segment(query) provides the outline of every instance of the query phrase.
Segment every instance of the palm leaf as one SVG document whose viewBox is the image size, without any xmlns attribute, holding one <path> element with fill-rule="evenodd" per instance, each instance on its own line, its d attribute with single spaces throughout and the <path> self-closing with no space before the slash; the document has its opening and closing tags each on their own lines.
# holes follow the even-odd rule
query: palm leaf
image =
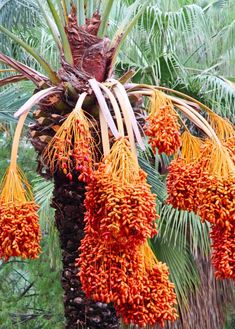
<svg viewBox="0 0 235 329">
<path fill-rule="evenodd" d="M 53 83 L 57 84 L 59 81 L 57 76 L 50 66 L 38 53 L 34 51 L 34 49 L 29 46 L 29 45 L 19 38 L 14 34 L 2 26 L 0 24 L 0 31 L 6 35 L 13 40 L 27 51 L 31 56 L 35 58 L 45 71 L 48 75 L 48 76 Z"/>
<path fill-rule="evenodd" d="M 195 290 L 199 285 L 199 277 L 195 262 L 190 252 L 187 248 L 178 248 L 163 241 L 159 237 L 151 243 L 154 252 L 158 260 L 163 262 L 167 264 L 169 268 L 171 281 L 175 284 L 175 289 L 177 296 L 179 307 L 181 308 L 185 307 L 188 303 L 189 299 L 189 292 Z M 180 244 L 181 240 L 178 240 L 179 245 Z"/>
<path fill-rule="evenodd" d="M 140 166 L 147 174 L 147 180 L 148 182 L 151 186 L 152 192 L 157 195 L 158 200 L 163 203 L 164 202 L 165 202 L 167 196 L 165 183 L 163 182 L 161 177 L 157 170 L 151 167 L 151 165 L 144 159 L 139 157 L 138 161 L 139 161 Z"/>
<path fill-rule="evenodd" d="M 14 118 L 14 112 L 17 110 L 31 97 L 35 87 L 33 83 L 29 82 L 21 82 L 23 83 L 19 83 L 16 85 L 12 85 L 7 88 L 2 90 L 0 93 L 0 122 L 2 123 L 17 122 L 18 120 Z"/>
</svg>

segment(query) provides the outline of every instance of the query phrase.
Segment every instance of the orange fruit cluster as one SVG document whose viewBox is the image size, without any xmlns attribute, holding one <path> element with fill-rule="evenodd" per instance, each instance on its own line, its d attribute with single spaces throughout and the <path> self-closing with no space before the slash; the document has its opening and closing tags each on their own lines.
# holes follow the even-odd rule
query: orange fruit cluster
<svg viewBox="0 0 235 329">
<path fill-rule="evenodd" d="M 62 170 L 68 179 L 72 181 L 75 174 L 79 181 L 86 182 L 90 180 L 92 173 L 92 152 L 93 140 L 89 128 L 89 124 L 82 110 L 79 111 L 75 110 L 70 113 L 68 117 L 48 144 L 43 154 L 43 160 L 45 165 L 50 168 L 51 173 L 53 173 L 57 170 Z"/>
<path fill-rule="evenodd" d="M 33 258 L 37 258 L 41 251 L 40 244 L 39 245 L 41 236 L 40 232 L 39 219 L 37 214 L 38 206 L 33 202 L 28 202 L 16 204 L 10 203 L 6 203 L 0 202 L 0 228 L 1 226 L 0 235 L 0 258 L 4 257 L 6 261 L 11 257 Z"/>
<path fill-rule="evenodd" d="M 201 202 L 198 207 L 198 211 L 197 212 L 203 221 L 207 220 L 209 223 L 220 225 L 221 227 L 233 225 L 232 217 L 235 210 L 235 179 L 220 179 L 209 175 L 200 182 L 199 187 L 199 195 L 201 195 Z"/>
<path fill-rule="evenodd" d="M 199 215 L 202 221 L 208 221 L 212 227 L 211 235 L 213 248 L 212 253 L 212 262 L 215 268 L 217 278 L 235 278 L 234 245 L 235 221 L 235 178 L 228 173 L 232 163 L 228 159 L 228 164 L 227 177 L 209 171 L 213 166 L 214 162 L 210 160 L 208 149 L 210 143 L 202 149 L 203 156 L 196 162 L 191 162 L 187 164 L 185 160 L 179 159 L 173 160 L 169 167 L 169 172 L 167 182 L 168 197 L 167 202 L 171 204 L 175 207 L 183 210 L 192 211 Z M 234 155 L 234 145 L 231 138 L 225 143 L 228 150 L 233 161 L 232 155 Z M 221 165 L 221 171 L 226 172 L 225 164 L 223 169 Z"/>
<path fill-rule="evenodd" d="M 212 224 L 211 236 L 212 242 L 212 262 L 215 268 L 215 274 L 218 279 L 231 279 L 235 280 L 235 225 L 229 227 L 221 226 L 222 225 Z M 235 218 L 235 214 L 231 219 L 234 224 Z"/>
<path fill-rule="evenodd" d="M 83 289 L 87 296 L 97 301 L 101 301 L 106 303 L 113 302 L 115 307 L 126 323 L 131 323 L 143 326 L 149 324 L 162 323 L 166 320 L 173 320 L 177 317 L 174 305 L 176 301 L 173 284 L 169 282 L 167 269 L 162 264 L 157 262 L 153 256 L 146 253 L 146 239 L 151 237 L 156 231 L 154 223 L 157 217 L 156 212 L 155 197 L 151 192 L 150 187 L 146 182 L 146 175 L 134 160 L 130 148 L 129 142 L 125 139 L 120 139 L 114 144 L 110 153 L 99 166 L 97 170 L 93 173 L 92 180 L 88 183 L 85 202 L 86 211 L 85 216 L 85 236 L 81 243 L 80 254 L 77 264 L 80 268 L 79 274 Z"/>
<path fill-rule="evenodd" d="M 119 247 L 138 246 L 146 240 L 146 238 L 151 237 L 157 233 L 155 227 L 155 221 L 157 218 L 155 200 L 155 196 L 150 192 L 150 187 L 146 182 L 146 174 L 141 170 L 139 170 L 139 176 L 138 180 L 124 184 L 117 179 L 110 177 L 110 174 L 105 172 L 105 165 L 101 165 L 97 171 L 93 175 L 93 181 L 88 185 L 86 194 L 85 205 L 87 209 L 86 220 L 89 225 L 87 229 L 98 232 L 102 238 L 107 240 L 107 242 L 111 241 L 112 245 L 117 244 Z"/>
<path fill-rule="evenodd" d="M 100 237 L 98 233 L 90 234 L 91 233 L 85 235 L 80 248 L 81 253 L 77 263 L 80 268 L 80 272 L 79 274 L 83 289 L 87 296 L 97 301 L 108 303 L 112 301 L 118 304 L 120 303 L 120 299 L 126 300 L 132 282 L 137 287 L 141 284 L 141 280 L 138 282 L 137 277 L 134 283 L 133 278 L 138 276 L 141 269 L 141 260 L 135 249 L 128 250 L 123 249 L 119 250 L 117 246 L 113 247 Z"/>
<path fill-rule="evenodd" d="M 149 142 L 151 145 L 154 152 L 158 149 L 159 154 L 163 153 L 163 152 L 169 156 L 175 153 L 179 149 L 181 145 L 180 130 L 180 126 L 178 122 L 178 117 L 174 110 L 173 112 L 172 107 L 166 106 L 162 108 L 156 113 L 153 113 L 148 116 L 146 120 L 147 126 L 145 130 L 146 135 L 149 137 Z"/>
<path fill-rule="evenodd" d="M 98 234 L 87 234 L 82 241 L 80 257 L 77 262 L 77 266 L 81 266 L 79 274 L 83 289 L 87 296 L 97 301 L 101 301 L 106 303 L 113 302 L 116 310 L 126 324 L 135 324 L 142 327 L 159 323 L 163 326 L 165 320 L 174 321 L 177 317 L 175 306 L 176 302 L 176 296 L 174 290 L 174 285 L 169 280 L 169 274 L 167 266 L 160 262 L 156 262 L 150 267 L 146 263 L 143 248 L 131 249 L 122 249 L 114 248 L 104 240 Z"/>
<path fill-rule="evenodd" d="M 141 279 L 141 287 L 133 285 L 130 287 L 129 298 L 124 302 L 120 301 L 119 305 L 115 304 L 118 314 L 120 314 L 125 324 L 134 323 L 141 327 L 145 327 L 147 325 L 154 325 L 157 323 L 164 327 L 164 321 L 175 321 L 177 318 L 177 314 L 174 306 L 176 303 L 176 298 L 174 290 L 174 285 L 168 280 L 169 272 L 167 266 L 159 261 L 151 270 L 147 270 Z"/>
<path fill-rule="evenodd" d="M 7 260 L 11 257 L 18 256 L 24 258 L 37 258 L 41 250 L 39 243 L 40 243 L 41 236 L 39 222 L 39 218 L 37 212 L 38 208 L 33 199 L 33 195 L 25 176 L 13 160 L 6 172 L 1 185 L 0 206 L 0 258 L 4 258 Z"/>
<path fill-rule="evenodd" d="M 167 203 L 172 204 L 176 208 L 183 210 L 192 211 L 197 212 L 199 205 L 201 201 L 198 197 L 199 180 L 203 177 L 202 169 L 200 164 L 188 164 L 182 159 L 176 159 L 171 162 L 169 168 L 168 166 L 169 172 L 167 178 L 167 186 L 168 196 Z"/>
<path fill-rule="evenodd" d="M 231 158 L 235 165 L 235 137 L 231 137 L 227 139 L 224 143 L 224 144 L 227 148 L 231 157 Z"/>
</svg>

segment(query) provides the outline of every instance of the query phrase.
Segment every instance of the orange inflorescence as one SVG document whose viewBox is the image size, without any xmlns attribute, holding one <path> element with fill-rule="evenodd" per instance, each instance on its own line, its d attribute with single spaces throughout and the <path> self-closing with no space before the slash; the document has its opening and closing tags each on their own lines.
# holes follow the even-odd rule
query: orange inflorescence
<svg viewBox="0 0 235 329">
<path fill-rule="evenodd" d="M 125 324 L 135 324 L 141 327 L 145 327 L 147 325 L 154 325 L 157 323 L 164 327 L 164 321 L 175 321 L 177 318 L 177 313 L 174 307 L 176 303 L 176 296 L 174 290 L 174 285 L 168 280 L 169 272 L 167 267 L 165 264 L 158 262 L 151 271 L 147 270 L 142 277 L 141 287 L 136 286 L 132 286 L 129 292 L 129 297 L 126 302 L 114 303 L 116 310 L 121 316 Z"/>
<path fill-rule="evenodd" d="M 154 91 L 152 96 L 150 113 L 146 120 L 146 124 L 145 133 L 149 138 L 149 142 L 151 145 L 154 152 L 158 149 L 159 154 L 164 152 L 168 155 L 172 155 L 179 149 L 181 145 L 180 130 L 180 126 L 178 122 L 178 116 L 174 109 L 173 105 L 170 100 L 166 98 L 164 94 L 158 91 Z"/>
<path fill-rule="evenodd" d="M 228 138 L 224 143 L 224 144 L 227 148 L 233 162 L 235 165 L 235 137 L 230 137 L 232 138 Z"/>
<path fill-rule="evenodd" d="M 119 303 L 120 299 L 125 300 L 128 296 L 128 292 L 132 283 L 137 287 L 141 284 L 141 280 L 137 280 L 141 267 L 141 260 L 136 249 L 129 250 L 114 248 L 104 240 L 100 238 L 99 234 L 92 234 L 88 233 L 82 241 L 80 249 L 81 253 L 77 265 L 80 266 L 80 272 L 79 274 L 83 289 L 87 296 L 97 301 L 101 301 L 107 303 L 111 301 Z"/>
<path fill-rule="evenodd" d="M 183 210 L 192 211 L 197 212 L 198 207 L 201 201 L 198 197 L 199 180 L 204 177 L 201 168 L 200 163 L 196 164 L 191 163 L 187 164 L 183 159 L 176 159 L 171 162 L 169 168 L 169 172 L 167 178 L 167 186 L 168 196 L 167 203 L 172 204 L 176 208 Z"/>
<path fill-rule="evenodd" d="M 6 260 L 10 257 L 19 256 L 23 258 L 37 258 L 41 250 L 39 245 L 41 236 L 40 231 L 39 221 L 37 213 L 38 207 L 34 202 L 27 202 L 23 203 L 16 204 L 10 203 L 0 203 L 0 225 L 1 229 L 0 234 L 0 258 L 4 257 Z"/>
<path fill-rule="evenodd" d="M 106 164 L 102 164 L 94 174 L 94 179 L 88 184 L 85 203 L 87 209 L 86 220 L 90 226 L 88 229 L 99 232 L 102 238 L 120 246 L 139 245 L 144 242 L 147 238 L 156 234 L 155 225 L 155 220 L 157 219 L 155 201 L 155 196 L 150 192 L 150 187 L 146 182 L 146 174 L 141 170 L 139 170 L 139 178 L 130 182 L 124 184 L 119 180 L 106 172 Z"/>
<path fill-rule="evenodd" d="M 37 258 L 41 251 L 40 244 L 41 232 L 40 234 L 39 218 L 37 213 L 38 207 L 33 201 L 33 197 L 29 185 L 20 169 L 13 164 L 9 168 L 2 182 L 0 200 L 0 257 L 2 258 L 9 259 L 9 257 L 19 256 L 23 258 Z"/>
<path fill-rule="evenodd" d="M 223 227 L 217 224 L 213 225 L 212 226 L 211 236 L 212 240 L 212 262 L 215 268 L 215 274 L 217 278 L 222 279 L 231 279 L 235 280 L 235 238 L 234 240 L 235 233 L 235 225 L 231 226 L 231 228 Z M 233 215 L 233 223 L 235 220 L 235 215 Z"/>
<path fill-rule="evenodd" d="M 49 167 L 51 172 L 54 173 L 57 169 L 62 170 L 69 180 L 73 180 L 73 174 L 77 172 L 79 181 L 87 182 L 90 180 L 92 173 L 92 165 L 93 139 L 90 132 L 89 123 L 83 111 L 74 109 L 69 115 L 47 146 L 43 154 L 44 163 Z"/>
<path fill-rule="evenodd" d="M 129 143 L 125 138 L 121 138 L 114 144 L 110 153 L 99 166 L 93 175 L 92 180 L 88 183 L 85 202 L 86 209 L 85 218 L 85 237 L 82 241 L 80 249 L 81 253 L 77 263 L 80 268 L 79 274 L 83 289 L 87 296 L 106 303 L 113 302 L 117 310 L 121 315 L 126 323 L 132 323 L 140 325 L 159 323 L 163 324 L 164 320 L 176 320 L 174 286 L 169 282 L 167 268 L 162 264 L 157 262 L 146 246 L 146 239 L 151 237 L 156 232 L 154 223 L 157 217 L 154 203 L 155 196 L 151 194 L 150 187 L 146 182 L 146 174 L 140 169 L 131 152 Z"/>
<path fill-rule="evenodd" d="M 212 226 L 212 230 L 211 235 L 213 247 L 212 256 L 212 261 L 216 271 L 217 278 L 231 278 L 235 279 L 235 264 L 233 260 L 235 255 L 234 243 L 235 223 L 235 185 L 234 150 L 234 137 L 231 137 L 221 145 L 216 145 L 207 141 L 201 149 L 201 157 L 196 161 L 187 162 L 181 159 L 175 159 L 169 167 L 169 172 L 167 180 L 168 198 L 168 202 L 177 208 L 189 211 L 193 211 L 200 216 L 201 220 L 210 222 Z"/>
</svg>

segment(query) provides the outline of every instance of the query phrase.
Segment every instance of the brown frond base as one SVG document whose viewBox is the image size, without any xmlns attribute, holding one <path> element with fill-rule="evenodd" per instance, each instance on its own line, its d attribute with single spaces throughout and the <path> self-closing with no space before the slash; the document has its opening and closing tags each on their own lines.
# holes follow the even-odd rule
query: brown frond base
<svg viewBox="0 0 235 329">
<path fill-rule="evenodd" d="M 86 298 L 81 288 L 79 278 L 77 277 L 78 269 L 74 266 L 75 260 L 78 256 L 78 249 L 80 242 L 84 235 L 84 204 L 83 206 L 85 188 L 83 183 L 77 182 L 67 182 L 64 178 L 57 175 L 55 179 L 54 197 L 52 206 L 56 209 L 55 220 L 59 232 L 62 251 L 63 262 L 62 283 L 64 291 L 64 306 L 66 321 L 65 329 L 119 329 L 119 321 L 117 317 L 113 306 L 101 303 L 97 303 Z"/>
</svg>

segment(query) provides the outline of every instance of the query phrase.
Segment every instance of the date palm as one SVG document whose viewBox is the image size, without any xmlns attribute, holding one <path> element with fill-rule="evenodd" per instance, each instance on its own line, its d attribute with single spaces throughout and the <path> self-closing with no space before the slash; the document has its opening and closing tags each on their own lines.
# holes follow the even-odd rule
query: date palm
<svg viewBox="0 0 235 329">
<path fill-rule="evenodd" d="M 44 75 L 2 54 L 0 59 L 20 73 L 15 77 L 4 79 L 1 84 L 28 79 L 32 80 L 37 87 L 37 91 L 43 91 L 35 98 L 37 102 L 45 96 L 45 101 L 41 102 L 39 109 L 35 113 L 36 124 L 30 127 L 31 140 L 39 155 L 39 172 L 44 175 L 40 161 L 40 155 L 50 139 L 54 135 L 56 126 L 60 125 L 61 121 L 75 106 L 78 96 L 83 92 L 88 92 L 90 96 L 84 106 L 93 116 L 98 121 L 96 110 L 96 105 L 88 80 L 94 78 L 99 82 L 104 82 L 107 78 L 112 77 L 114 61 L 121 44 L 145 8 L 139 6 L 140 2 L 136 1 L 129 9 L 121 27 L 111 41 L 104 37 L 108 28 L 107 17 L 111 10 L 113 1 L 108 1 L 104 7 L 102 20 L 97 13 L 92 16 L 95 7 L 92 2 L 88 2 L 84 8 L 84 1 L 78 2 L 78 16 L 73 8 L 71 16 L 67 15 L 70 10 L 70 5 L 64 2 L 55 4 L 51 1 L 47 1 L 50 10 L 50 14 L 44 5 L 38 4 L 47 22 L 61 58 L 61 67 L 57 72 L 30 47 L 1 26 L 2 31 L 31 54 L 44 70 Z M 65 293 L 65 312 L 68 328 L 75 328 L 84 324 L 91 328 L 117 328 L 118 324 L 113 308 L 99 303 L 94 303 L 85 299 L 76 276 L 77 271 L 74 266 L 74 261 L 77 256 L 77 249 L 80 241 L 83 236 L 83 213 L 84 185 L 73 181 L 71 182 L 58 172 L 54 174 L 54 195 L 53 204 L 56 209 L 56 223 L 60 233 L 61 245 L 63 252 L 63 271 L 62 282 Z M 77 20 L 83 26 L 77 27 Z M 85 24 L 85 15 L 89 18 Z M 138 15 L 133 15 L 138 8 Z M 151 83 L 158 82 L 152 79 Z M 125 82 L 126 76 L 121 81 Z M 39 65 L 35 64 L 36 70 Z M 151 11 L 151 6 L 147 10 Z M 138 31 L 138 27 L 133 32 Z M 94 4 L 99 5 L 98 1 Z"/>
</svg>

